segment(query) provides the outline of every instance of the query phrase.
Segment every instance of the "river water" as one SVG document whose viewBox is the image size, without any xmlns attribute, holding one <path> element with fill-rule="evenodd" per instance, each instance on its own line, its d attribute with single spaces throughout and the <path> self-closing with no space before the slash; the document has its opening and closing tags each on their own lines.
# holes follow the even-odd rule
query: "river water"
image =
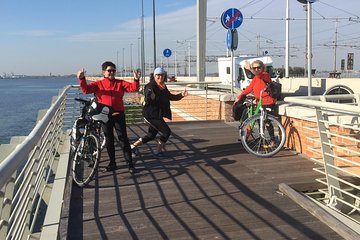
<svg viewBox="0 0 360 240">
<path fill-rule="evenodd" d="M 0 144 L 9 143 L 11 136 L 27 136 L 31 131 L 34 128 L 39 109 L 46 109 L 50 107 L 52 97 L 58 95 L 60 90 L 64 88 L 67 85 L 71 85 L 78 84 L 76 77 L 49 77 L 33 78 L 27 77 L 29 78 L 11 79 L 0 79 L 0 87 L 1 91 L 0 98 Z"/>
</svg>

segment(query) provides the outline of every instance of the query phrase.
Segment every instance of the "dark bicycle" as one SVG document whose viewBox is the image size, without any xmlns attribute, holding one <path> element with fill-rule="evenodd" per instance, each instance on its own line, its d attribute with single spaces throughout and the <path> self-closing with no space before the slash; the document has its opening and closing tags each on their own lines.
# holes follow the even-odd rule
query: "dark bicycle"
<svg viewBox="0 0 360 240">
<path fill-rule="evenodd" d="M 106 144 L 106 139 L 102 131 L 101 124 L 108 122 L 108 117 L 110 110 L 107 106 L 101 106 L 97 103 L 95 98 L 88 100 L 79 98 L 75 98 L 75 100 L 83 104 L 80 117 L 75 122 L 72 130 L 71 137 L 72 174 L 74 182 L 80 187 L 85 187 L 91 180 L 97 170 L 102 150 Z"/>
</svg>

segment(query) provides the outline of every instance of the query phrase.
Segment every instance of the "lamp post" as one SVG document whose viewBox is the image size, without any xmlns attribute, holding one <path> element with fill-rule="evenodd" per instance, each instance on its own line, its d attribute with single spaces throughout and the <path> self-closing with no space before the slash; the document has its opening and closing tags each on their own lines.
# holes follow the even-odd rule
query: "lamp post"
<svg viewBox="0 0 360 240">
<path fill-rule="evenodd" d="M 201 82 L 205 81 L 205 76 L 206 70 L 205 72 L 206 63 L 205 65 L 206 49 L 206 26 L 207 0 L 197 0 L 197 56 L 196 69 L 198 81 L 202 81 Z"/>
<path fill-rule="evenodd" d="M 289 0 L 286 0 L 286 33 L 285 50 L 285 78 L 289 78 L 289 46 L 290 48 L 289 39 L 289 5 Z"/>
<path fill-rule="evenodd" d="M 141 68 L 140 66 L 141 70 L 142 82 L 144 82 L 145 78 L 145 65 L 144 42 L 144 7 L 143 0 L 142 1 L 142 5 L 141 22 Z"/>
<path fill-rule="evenodd" d="M 155 0 L 153 0 L 153 40 L 154 56 L 154 68 L 156 68 L 156 45 L 155 26 L 156 25 L 155 22 Z"/>
<path fill-rule="evenodd" d="M 140 68 L 140 42 L 141 38 L 139 36 L 138 39 L 138 59 L 137 68 Z"/>
<path fill-rule="evenodd" d="M 308 77 L 308 96 L 311 96 L 312 94 L 312 26 L 311 22 L 312 15 L 311 4 L 317 1 L 318 0 L 299 0 L 297 1 L 301 3 L 307 5 L 307 50 L 306 54 L 307 60 L 307 65 L 308 71 L 307 69 Z"/>
<path fill-rule="evenodd" d="M 124 77 L 125 66 L 124 65 L 124 54 L 125 48 L 122 48 L 122 77 Z"/>
<path fill-rule="evenodd" d="M 191 43 L 189 40 L 188 45 L 188 62 L 189 60 L 188 65 L 188 70 L 189 68 L 188 72 L 189 70 L 188 75 L 190 78 L 191 74 Z"/>
<path fill-rule="evenodd" d="M 133 70 L 132 55 L 132 49 L 133 43 L 131 43 L 130 46 L 130 70 L 129 74 L 131 74 L 132 69 Z"/>
<path fill-rule="evenodd" d="M 116 67 L 119 68 L 118 63 L 118 57 L 119 53 L 120 52 L 116 51 Z"/>
</svg>

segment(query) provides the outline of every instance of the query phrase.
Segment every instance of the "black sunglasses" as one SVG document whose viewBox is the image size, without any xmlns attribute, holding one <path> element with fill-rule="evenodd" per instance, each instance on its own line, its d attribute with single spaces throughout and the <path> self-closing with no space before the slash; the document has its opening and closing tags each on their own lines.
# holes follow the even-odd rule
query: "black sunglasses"
<svg viewBox="0 0 360 240">
<path fill-rule="evenodd" d="M 110 73 L 115 73 L 117 71 L 113 69 L 108 69 L 110 70 L 105 70 Z"/>
<path fill-rule="evenodd" d="M 252 69 L 261 69 L 263 67 L 261 66 L 255 66 L 257 67 L 252 67 Z"/>
</svg>

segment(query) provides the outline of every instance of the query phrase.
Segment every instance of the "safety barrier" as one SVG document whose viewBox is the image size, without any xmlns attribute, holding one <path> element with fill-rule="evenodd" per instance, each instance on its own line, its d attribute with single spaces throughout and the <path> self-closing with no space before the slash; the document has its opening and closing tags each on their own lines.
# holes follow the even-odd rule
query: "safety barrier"
<svg viewBox="0 0 360 240">
<path fill-rule="evenodd" d="M 309 123 L 314 122 L 317 124 L 308 124 L 307 128 L 304 132 L 308 133 L 307 139 L 312 142 L 309 151 L 313 153 L 312 160 L 319 166 L 313 169 L 325 176 L 315 180 L 325 187 L 313 192 L 305 194 L 324 204 L 338 213 L 350 219 L 358 224 L 360 223 L 360 108 L 359 104 L 360 94 L 346 94 L 342 95 L 327 95 L 304 97 L 286 97 L 284 101 L 296 104 L 295 106 L 305 106 L 312 109 L 313 116 L 307 116 L 306 119 Z"/>
</svg>

